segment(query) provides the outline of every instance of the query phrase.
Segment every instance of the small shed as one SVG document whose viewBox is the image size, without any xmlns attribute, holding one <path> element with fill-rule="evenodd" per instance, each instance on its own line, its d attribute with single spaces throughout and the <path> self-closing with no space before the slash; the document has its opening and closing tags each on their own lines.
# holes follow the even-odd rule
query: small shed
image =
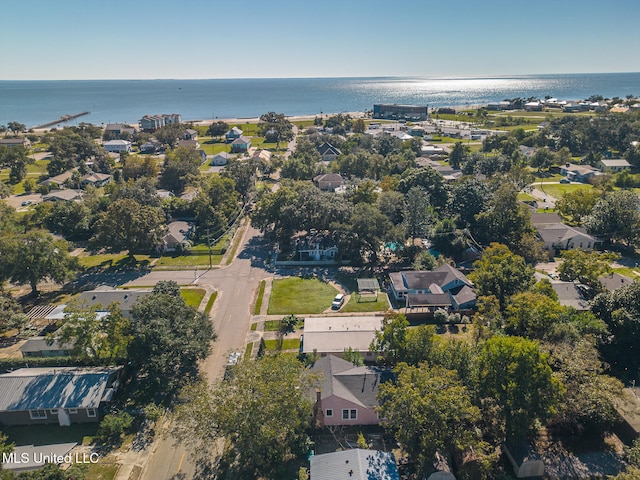
<svg viewBox="0 0 640 480">
<path fill-rule="evenodd" d="M 357 285 L 359 297 L 358 302 L 362 301 L 364 297 L 370 299 L 375 302 L 378 298 L 378 294 L 380 290 L 380 286 L 378 280 L 375 278 L 363 278 L 361 279 L 357 279 Z"/>
</svg>

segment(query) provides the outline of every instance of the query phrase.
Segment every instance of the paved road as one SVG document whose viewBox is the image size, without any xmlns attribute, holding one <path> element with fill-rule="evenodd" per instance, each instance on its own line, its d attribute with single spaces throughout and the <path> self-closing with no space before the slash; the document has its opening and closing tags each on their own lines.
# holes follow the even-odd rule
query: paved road
<svg viewBox="0 0 640 480">
<path fill-rule="evenodd" d="M 170 279 L 182 284 L 191 282 L 218 293 L 211 316 L 218 338 L 214 345 L 212 355 L 203 362 L 202 368 L 210 382 L 222 374 L 229 352 L 238 350 L 244 353 L 245 339 L 249 331 L 251 314 L 250 307 L 260 281 L 270 275 L 263 267 L 267 254 L 268 248 L 257 230 L 249 226 L 245 233 L 238 255 L 231 265 L 219 269 L 204 271 L 197 270 L 152 272 L 128 282 L 127 286 L 153 285 L 159 281 Z M 158 440 L 154 445 L 154 450 L 142 475 L 143 480 L 185 479 L 208 478 L 183 446 L 174 446 L 172 438 Z"/>
</svg>

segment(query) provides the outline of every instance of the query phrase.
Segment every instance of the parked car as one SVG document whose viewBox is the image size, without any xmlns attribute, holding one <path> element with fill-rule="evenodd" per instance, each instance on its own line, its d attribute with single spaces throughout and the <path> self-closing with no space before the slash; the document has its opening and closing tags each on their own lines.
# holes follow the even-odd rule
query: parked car
<svg viewBox="0 0 640 480">
<path fill-rule="evenodd" d="M 332 309 L 338 309 L 343 305 L 345 298 L 346 297 L 342 294 L 337 294 L 334 299 L 332 303 Z"/>
<path fill-rule="evenodd" d="M 570 182 L 570 180 L 566 178 L 562 178 L 561 180 L 560 178 L 560 183 L 563 184 L 569 184 Z"/>
<path fill-rule="evenodd" d="M 224 373 L 224 380 L 228 380 L 232 377 L 233 371 L 233 367 L 239 363 L 241 357 L 241 353 L 237 351 L 230 353 Z"/>
<path fill-rule="evenodd" d="M 27 206 L 32 204 L 32 201 L 28 200 L 21 202 L 21 206 Z"/>
</svg>

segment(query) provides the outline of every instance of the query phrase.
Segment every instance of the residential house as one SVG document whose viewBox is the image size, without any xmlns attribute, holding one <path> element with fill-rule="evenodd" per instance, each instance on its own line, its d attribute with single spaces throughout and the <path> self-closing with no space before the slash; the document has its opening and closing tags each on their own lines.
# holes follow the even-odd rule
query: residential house
<svg viewBox="0 0 640 480">
<path fill-rule="evenodd" d="M 231 146 L 231 153 L 246 153 L 251 145 L 251 139 L 243 136 L 242 136 L 232 141 Z"/>
<path fill-rule="evenodd" d="M 237 139 L 241 138 L 243 134 L 242 130 L 236 126 L 234 126 L 225 134 L 225 138 L 227 143 L 230 143 Z"/>
<path fill-rule="evenodd" d="M 318 455 L 310 456 L 310 479 L 315 480 L 401 480 L 394 454 L 389 452 L 356 448 Z"/>
<path fill-rule="evenodd" d="M 84 189 L 87 185 L 92 185 L 98 188 L 104 186 L 112 181 L 112 175 L 108 174 L 96 173 L 91 173 L 81 177 L 81 185 Z"/>
<path fill-rule="evenodd" d="M 166 199 L 176 196 L 171 191 L 164 189 L 160 189 L 156 190 L 156 195 L 161 199 Z"/>
<path fill-rule="evenodd" d="M 195 130 L 191 129 L 187 129 L 183 132 L 182 139 L 185 140 L 197 140 L 198 138 L 198 132 Z"/>
<path fill-rule="evenodd" d="M 181 139 L 179 141 L 178 139 L 177 147 L 182 147 L 191 148 L 197 150 L 201 147 L 198 141 L 189 139 L 190 140 Z"/>
<path fill-rule="evenodd" d="M 158 142 L 152 140 L 140 146 L 140 152 L 144 154 L 154 154 L 158 152 L 161 148 L 163 146 Z"/>
<path fill-rule="evenodd" d="M 10 147 L 21 146 L 27 149 L 31 147 L 31 143 L 29 139 L 25 137 L 17 137 L 15 138 L 4 138 L 0 139 L 0 146 Z"/>
<path fill-rule="evenodd" d="M 107 124 L 105 128 L 105 134 L 111 134 L 117 137 L 124 133 L 130 135 L 134 135 L 137 129 L 132 126 L 119 123 L 115 124 Z"/>
<path fill-rule="evenodd" d="M 78 169 L 71 169 L 73 170 L 68 170 L 58 175 L 49 178 L 39 183 L 42 185 L 53 185 L 60 186 L 64 184 L 64 183 L 72 178 L 74 173 Z"/>
<path fill-rule="evenodd" d="M 315 351 L 322 356 L 331 355 L 341 356 L 347 348 L 351 348 L 362 353 L 364 360 L 372 362 L 376 360 L 377 353 L 370 351 L 370 346 L 375 337 L 375 332 L 382 330 L 383 316 L 340 316 L 336 317 L 309 317 L 304 319 L 304 333 L 302 344 L 302 352 L 309 355 Z"/>
<path fill-rule="evenodd" d="M 118 377 L 123 367 L 109 368 L 49 367 L 51 368 L 23 368 L 0 375 L 0 425 L 28 425 L 57 423 L 62 426 L 67 426 L 73 423 L 99 422 L 106 406 L 111 400 L 119 384 Z"/>
<path fill-rule="evenodd" d="M 314 388 L 308 394 L 315 402 L 314 410 L 316 421 L 320 427 L 342 425 L 376 425 L 380 422 L 375 408 L 379 406 L 377 398 L 379 385 L 393 378 L 393 374 L 390 369 L 371 366 L 355 366 L 351 362 L 334 355 L 328 355 L 317 360 L 311 368 L 312 372 L 319 375 L 322 380 L 318 388 Z"/>
<path fill-rule="evenodd" d="M 558 224 L 562 223 L 562 219 L 560 215 L 556 213 L 538 213 L 532 210 L 530 220 L 531 218 L 531 224 L 535 227 L 545 227 L 551 225 Z"/>
<path fill-rule="evenodd" d="M 210 165 L 215 166 L 222 166 L 226 165 L 231 157 L 227 152 L 222 152 L 213 156 L 210 162 Z"/>
<path fill-rule="evenodd" d="M 601 243 L 599 239 L 589 234 L 582 227 L 573 227 L 560 223 L 553 224 L 542 224 L 534 225 L 539 236 L 545 244 L 545 248 L 552 251 L 559 250 L 577 249 L 590 250 L 594 249 L 597 245 Z"/>
<path fill-rule="evenodd" d="M 320 174 L 312 179 L 317 188 L 324 191 L 334 191 L 338 188 L 344 186 L 344 180 L 342 176 L 338 174 L 334 173 Z"/>
<path fill-rule="evenodd" d="M 100 311 L 106 311 L 111 304 L 117 304 L 126 317 L 131 318 L 131 310 L 138 300 L 152 293 L 151 289 L 114 289 L 108 286 L 103 286 L 89 291 L 85 291 L 80 294 L 80 304 L 89 307 L 97 305 L 103 310 Z"/>
<path fill-rule="evenodd" d="M 566 307 L 571 307 L 579 311 L 584 311 L 589 309 L 588 294 L 584 286 L 576 282 L 560 281 L 552 281 L 551 285 L 557 295 L 559 304 Z"/>
<path fill-rule="evenodd" d="M 439 308 L 450 310 L 466 310 L 474 308 L 476 303 L 476 295 L 472 284 L 463 273 L 448 264 L 444 264 L 432 271 L 407 271 L 390 273 L 390 290 L 397 302 L 403 302 L 407 308 L 426 308 L 433 311 Z"/>
<path fill-rule="evenodd" d="M 62 190 L 52 190 L 47 194 L 42 196 L 42 200 L 45 201 L 57 202 L 58 201 L 72 201 L 81 200 L 83 194 L 82 190 L 72 189 L 64 189 Z"/>
<path fill-rule="evenodd" d="M 567 178 L 572 181 L 582 182 L 586 182 L 600 174 L 600 171 L 588 165 L 579 165 L 570 163 L 566 163 L 566 164 L 560 167 L 560 173 Z"/>
<path fill-rule="evenodd" d="M 46 337 L 42 336 L 38 336 L 36 337 L 32 337 L 26 340 L 24 344 L 19 347 L 19 350 L 25 358 L 30 357 L 53 357 L 66 356 L 70 355 L 73 345 L 62 344 L 55 338 L 50 344 Z"/>
<path fill-rule="evenodd" d="M 111 140 L 103 143 L 103 147 L 106 151 L 116 153 L 127 152 L 131 152 L 132 146 L 132 142 L 125 140 L 117 139 L 115 140 Z"/>
<path fill-rule="evenodd" d="M 625 159 L 601 159 L 599 164 L 603 172 L 610 173 L 616 173 L 628 170 L 632 168 L 632 165 Z"/>
<path fill-rule="evenodd" d="M 293 240 L 294 247 L 299 256 L 299 261 L 330 261 L 335 260 L 338 252 L 338 248 L 333 241 L 330 236 L 319 232 L 312 232 Z"/>
<path fill-rule="evenodd" d="M 416 160 L 416 164 L 421 167 L 428 167 L 432 168 L 437 171 L 443 176 L 446 181 L 452 181 L 462 176 L 462 171 L 453 167 L 449 165 L 442 165 L 437 161 L 427 157 L 417 157 Z"/>
<path fill-rule="evenodd" d="M 319 152 L 321 157 L 322 157 L 322 161 L 331 161 L 336 160 L 339 155 L 341 155 L 341 151 L 329 143 L 325 142 L 317 148 L 318 152 Z"/>
<path fill-rule="evenodd" d="M 636 280 L 621 274 L 614 272 L 608 275 L 599 276 L 598 280 L 607 291 L 612 292 L 620 288 L 628 286 L 633 284 Z"/>
<path fill-rule="evenodd" d="M 531 101 L 533 102 L 528 102 L 524 104 L 524 110 L 527 111 L 542 111 L 543 109 L 543 105 L 541 102 L 537 101 Z"/>
<path fill-rule="evenodd" d="M 158 246 L 158 250 L 163 253 L 172 252 L 179 250 L 184 249 L 189 247 L 189 238 L 193 231 L 194 225 L 184 221 L 174 221 L 167 225 L 168 232 L 162 239 L 162 243 Z"/>
<path fill-rule="evenodd" d="M 271 158 L 272 155 L 270 151 L 265 149 L 257 149 L 252 155 L 253 160 L 254 159 L 258 159 L 264 162 L 270 162 Z"/>
<path fill-rule="evenodd" d="M 409 126 L 407 132 L 408 134 L 414 137 L 424 137 L 426 132 L 424 128 L 420 126 Z"/>
</svg>

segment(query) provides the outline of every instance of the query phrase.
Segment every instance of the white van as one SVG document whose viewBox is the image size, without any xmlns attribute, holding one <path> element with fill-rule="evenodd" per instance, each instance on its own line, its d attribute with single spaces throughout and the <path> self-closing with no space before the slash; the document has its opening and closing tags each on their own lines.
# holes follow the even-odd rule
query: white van
<svg viewBox="0 0 640 480">
<path fill-rule="evenodd" d="M 332 309 L 340 309 L 344 302 L 345 296 L 342 294 L 337 294 L 334 299 L 332 303 Z"/>
</svg>

